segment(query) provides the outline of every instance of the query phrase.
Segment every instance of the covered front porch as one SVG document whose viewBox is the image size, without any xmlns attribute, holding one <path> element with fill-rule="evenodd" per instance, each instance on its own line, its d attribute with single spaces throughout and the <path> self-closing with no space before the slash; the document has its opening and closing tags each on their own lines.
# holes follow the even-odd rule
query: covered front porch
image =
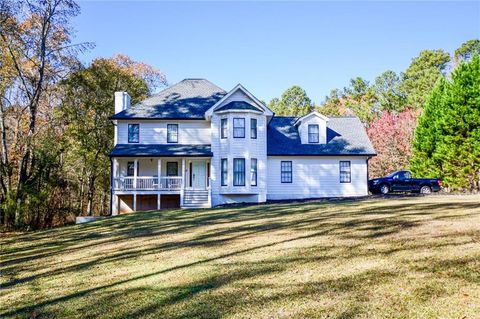
<svg viewBox="0 0 480 319">
<path fill-rule="evenodd" d="M 181 207 L 211 207 L 210 178 L 210 157 L 135 157 L 112 157 L 112 215 L 134 211 Z"/>
</svg>

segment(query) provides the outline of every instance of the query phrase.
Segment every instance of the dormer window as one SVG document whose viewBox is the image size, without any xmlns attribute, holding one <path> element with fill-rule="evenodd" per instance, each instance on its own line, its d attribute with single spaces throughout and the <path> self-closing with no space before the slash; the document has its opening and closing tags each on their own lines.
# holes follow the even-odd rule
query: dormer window
<svg viewBox="0 0 480 319">
<path fill-rule="evenodd" d="M 309 124 L 308 127 L 308 142 L 311 143 L 319 143 L 319 125 L 317 124 Z"/>
<path fill-rule="evenodd" d="M 128 143 L 139 143 L 139 124 L 128 124 Z"/>
<path fill-rule="evenodd" d="M 245 118 L 234 118 L 233 121 L 233 137 L 236 138 L 245 138 Z"/>
<path fill-rule="evenodd" d="M 178 124 L 167 124 L 167 143 L 178 143 Z"/>
</svg>

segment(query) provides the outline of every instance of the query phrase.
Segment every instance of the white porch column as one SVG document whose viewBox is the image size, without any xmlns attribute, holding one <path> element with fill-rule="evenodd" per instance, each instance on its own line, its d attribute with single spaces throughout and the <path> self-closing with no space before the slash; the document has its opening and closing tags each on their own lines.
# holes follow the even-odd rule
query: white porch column
<svg viewBox="0 0 480 319">
<path fill-rule="evenodd" d="M 157 161 L 157 170 L 158 182 L 157 182 L 159 190 L 161 187 L 161 169 L 162 161 L 163 160 L 159 159 Z"/>
<path fill-rule="evenodd" d="M 133 188 L 137 188 L 137 179 L 138 163 L 138 159 L 134 159 L 134 169 L 133 184 Z"/>
<path fill-rule="evenodd" d="M 111 214 L 114 215 L 118 215 L 119 211 L 118 204 L 118 196 L 114 194 L 117 186 L 117 179 L 119 176 L 119 163 L 117 158 L 113 158 L 111 165 L 112 165 L 112 183 L 111 188 L 112 186 L 111 197 Z"/>
<path fill-rule="evenodd" d="M 185 158 L 182 158 L 182 169 L 181 173 L 182 179 L 182 183 L 180 193 L 180 206 L 183 206 L 184 202 L 184 195 L 185 183 L 185 179 L 186 173 L 185 175 L 186 167 L 186 162 Z"/>
<path fill-rule="evenodd" d="M 138 163 L 138 159 L 134 159 L 134 172 L 133 187 L 135 190 L 137 187 L 137 179 Z M 133 195 L 133 211 L 137 211 L 137 198 L 136 189 Z"/>
<path fill-rule="evenodd" d="M 133 211 L 137 211 L 137 195 L 135 192 L 133 195 Z"/>
<path fill-rule="evenodd" d="M 161 184 L 161 167 L 162 161 L 159 157 L 159 159 L 157 159 L 157 175 L 158 179 L 157 184 L 158 189 L 161 189 L 162 185 Z M 157 193 L 157 209 L 160 210 L 161 208 L 161 197 L 160 193 Z"/>
</svg>

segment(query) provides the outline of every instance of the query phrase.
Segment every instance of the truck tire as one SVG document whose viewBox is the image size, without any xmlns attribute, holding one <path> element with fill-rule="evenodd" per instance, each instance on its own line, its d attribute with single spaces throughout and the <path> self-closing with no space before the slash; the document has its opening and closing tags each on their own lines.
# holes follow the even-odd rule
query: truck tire
<svg viewBox="0 0 480 319">
<path fill-rule="evenodd" d="M 420 190 L 420 193 L 423 194 L 428 194 L 432 193 L 432 191 L 431 187 L 427 186 L 422 186 Z"/>
<path fill-rule="evenodd" d="M 381 194 L 385 194 L 384 195 L 389 193 L 390 191 L 389 186 L 386 184 L 382 184 L 379 189 Z"/>
</svg>

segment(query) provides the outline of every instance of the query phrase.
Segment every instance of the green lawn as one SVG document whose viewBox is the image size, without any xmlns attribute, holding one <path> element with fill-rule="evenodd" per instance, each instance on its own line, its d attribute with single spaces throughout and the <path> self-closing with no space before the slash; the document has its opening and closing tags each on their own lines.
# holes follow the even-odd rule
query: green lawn
<svg viewBox="0 0 480 319">
<path fill-rule="evenodd" d="M 137 318 L 307 318 L 480 318 L 480 196 L 440 196 L 436 196 L 325 203 L 279 204 L 204 210 L 178 210 L 124 215 L 93 223 L 0 238 L 0 317 L 51 318 Z"/>
</svg>

